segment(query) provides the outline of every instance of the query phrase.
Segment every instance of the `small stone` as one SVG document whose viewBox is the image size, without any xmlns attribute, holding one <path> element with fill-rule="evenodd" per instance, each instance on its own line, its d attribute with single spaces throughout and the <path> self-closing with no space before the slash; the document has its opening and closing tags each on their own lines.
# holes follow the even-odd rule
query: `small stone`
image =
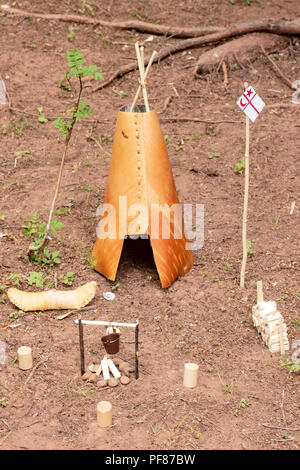
<svg viewBox="0 0 300 470">
<path fill-rule="evenodd" d="M 121 376 L 120 380 L 121 384 L 126 385 L 130 383 L 130 381 L 129 377 L 128 377 L 124 375 L 122 376 Z"/>
<path fill-rule="evenodd" d="M 107 386 L 108 382 L 109 381 L 102 379 L 104 380 L 100 380 L 97 382 L 97 386 L 100 388 L 103 388 Z"/>
<path fill-rule="evenodd" d="M 81 376 L 82 380 L 88 380 L 89 378 L 92 374 L 90 371 L 87 371 Z"/>
<path fill-rule="evenodd" d="M 124 362 L 121 358 L 117 357 L 115 357 L 111 359 L 113 360 L 113 361 L 116 366 L 118 366 L 122 363 Z"/>
<path fill-rule="evenodd" d="M 97 374 L 92 373 L 89 378 L 88 381 L 88 382 L 95 383 L 97 382 L 98 378 L 96 375 Z"/>
<path fill-rule="evenodd" d="M 119 385 L 119 379 L 115 378 L 111 378 L 110 380 L 109 378 L 108 385 L 111 387 L 117 387 L 115 386 Z"/>
<path fill-rule="evenodd" d="M 119 370 L 121 371 L 126 370 L 130 367 L 129 363 L 128 363 L 124 361 L 122 361 L 119 365 Z"/>
<path fill-rule="evenodd" d="M 96 373 L 99 367 L 99 364 L 93 364 L 95 363 L 91 364 L 88 366 L 88 369 L 89 371 L 94 373 L 95 371 Z"/>
</svg>

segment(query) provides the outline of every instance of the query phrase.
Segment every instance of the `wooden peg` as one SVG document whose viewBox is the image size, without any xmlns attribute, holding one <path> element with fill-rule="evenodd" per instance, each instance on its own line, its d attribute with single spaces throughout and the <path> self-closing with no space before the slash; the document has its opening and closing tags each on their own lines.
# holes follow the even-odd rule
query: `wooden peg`
<svg viewBox="0 0 300 470">
<path fill-rule="evenodd" d="M 106 401 L 99 401 L 97 405 L 97 422 L 100 427 L 106 427 L 111 426 L 112 422 L 112 406 L 110 402 Z"/>
<path fill-rule="evenodd" d="M 185 387 L 192 388 L 196 387 L 198 379 L 198 375 L 199 369 L 198 365 L 193 363 L 186 363 L 184 367 L 184 373 L 183 384 Z"/>
<path fill-rule="evenodd" d="M 263 296 L 263 292 L 262 281 L 260 280 L 258 281 L 257 282 L 257 304 L 262 303 L 264 300 Z"/>
<path fill-rule="evenodd" d="M 20 369 L 25 370 L 31 369 L 33 365 L 32 352 L 31 348 L 27 346 L 22 346 L 18 348 L 17 354 L 18 358 L 19 366 Z"/>
</svg>

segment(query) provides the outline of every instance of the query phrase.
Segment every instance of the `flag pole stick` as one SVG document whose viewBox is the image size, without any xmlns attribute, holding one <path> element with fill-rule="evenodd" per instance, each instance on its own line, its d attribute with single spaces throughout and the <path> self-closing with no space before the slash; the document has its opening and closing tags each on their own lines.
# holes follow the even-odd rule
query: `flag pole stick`
<svg viewBox="0 0 300 470">
<path fill-rule="evenodd" d="M 245 274 L 247 258 L 247 220 L 248 204 L 249 182 L 249 154 L 250 132 L 250 127 L 249 118 L 250 117 L 246 116 L 246 133 L 245 156 L 245 180 L 244 199 L 243 214 L 242 233 L 243 255 L 241 270 L 240 279 L 240 287 L 244 289 L 245 278 Z M 248 83 L 244 83 L 245 91 L 248 87 Z"/>
</svg>

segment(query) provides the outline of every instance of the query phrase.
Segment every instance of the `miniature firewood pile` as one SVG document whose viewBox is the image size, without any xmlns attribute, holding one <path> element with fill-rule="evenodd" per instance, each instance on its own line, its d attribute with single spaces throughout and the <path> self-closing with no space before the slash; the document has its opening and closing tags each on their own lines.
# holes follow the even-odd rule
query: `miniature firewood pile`
<svg viewBox="0 0 300 470">
<path fill-rule="evenodd" d="M 106 353 L 100 363 L 93 363 L 88 366 L 88 370 L 82 375 L 82 379 L 95 384 L 100 388 L 115 387 L 120 384 L 127 385 L 130 383 L 130 373 L 136 372 L 136 368 L 132 366 L 127 362 L 114 355 L 119 352 L 120 329 L 111 326 L 106 329 L 106 336 L 102 337 L 102 342 L 105 348 Z"/>
<path fill-rule="evenodd" d="M 285 350 L 289 350 L 289 344 L 286 325 L 283 320 L 281 313 L 277 311 L 277 306 L 275 301 L 269 301 L 267 302 L 263 300 L 262 285 L 261 281 L 257 281 L 257 304 L 252 309 L 252 317 L 254 325 L 262 336 L 263 340 L 271 352 L 279 352 L 283 355 Z"/>
<path fill-rule="evenodd" d="M 100 388 L 109 387 L 115 387 L 120 384 L 125 385 L 130 384 L 130 374 L 135 372 L 135 368 L 125 361 L 118 357 L 113 357 L 107 353 L 102 360 L 100 364 L 93 363 L 88 366 L 88 370 L 82 375 L 82 379 L 95 384 Z"/>
</svg>

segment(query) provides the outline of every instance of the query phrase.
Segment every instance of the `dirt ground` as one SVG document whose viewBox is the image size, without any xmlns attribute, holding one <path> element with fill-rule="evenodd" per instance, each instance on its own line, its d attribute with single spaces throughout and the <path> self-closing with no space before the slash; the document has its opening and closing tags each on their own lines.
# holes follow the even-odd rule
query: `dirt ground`
<svg viewBox="0 0 300 470">
<path fill-rule="evenodd" d="M 0 449 L 212 449 L 300 449 L 300 413 L 299 374 L 290 371 L 291 349 L 282 358 L 279 353 L 271 354 L 253 325 L 251 310 L 256 301 L 256 281 L 263 279 L 265 300 L 276 300 L 287 326 L 289 342 L 300 339 L 299 242 L 299 195 L 300 105 L 292 104 L 292 91 L 275 72 L 262 54 L 228 68 L 228 84 L 225 88 L 222 67 L 195 79 L 191 70 L 200 54 L 211 46 L 183 51 L 152 66 L 147 87 L 150 104 L 158 110 L 180 201 L 205 206 L 205 239 L 203 248 L 194 252 L 194 265 L 188 274 L 166 289 L 161 289 L 153 260 L 131 243 L 122 256 L 116 281 L 110 282 L 93 270 L 89 261 L 96 235 L 96 209 L 104 198 L 116 117 L 119 108 L 132 102 L 138 83 L 138 71 L 129 73 L 98 92 L 93 92 L 96 83 L 87 80 L 83 96 L 94 112 L 92 116 L 76 125 L 67 157 L 55 217 L 65 224 L 49 244 L 49 251 L 59 250 L 60 262 L 53 267 L 30 263 L 25 255 L 31 240 L 23 234 L 24 219 L 37 211 L 39 220 L 47 221 L 63 148 L 63 140 L 52 121 L 73 105 L 72 97 L 57 87 L 67 66 L 66 52 L 75 48 L 83 52 L 87 64 L 99 65 L 105 80 L 120 66 L 135 60 L 134 41 L 148 39 L 150 34 L 11 15 L 0 13 L 0 74 L 6 85 L 12 111 L 1 105 L 0 126 L 1 151 L 0 170 L 0 287 L 0 340 L 6 344 L 7 364 L 0 371 Z M 81 380 L 78 332 L 75 313 L 62 320 L 56 319 L 62 312 L 19 312 L 6 297 L 6 288 L 14 284 L 27 291 L 39 289 L 27 282 L 31 272 L 42 273 L 45 289 L 53 287 L 56 278 L 58 289 L 70 289 L 93 279 L 98 283 L 97 293 L 88 310 L 81 312 L 84 319 L 129 322 L 140 321 L 140 377 L 127 385 L 103 389 Z M 115 1 L 109 2 L 55 0 L 24 2 L 0 1 L 32 12 L 94 15 L 108 21 L 133 19 L 181 26 L 213 25 L 224 26 L 249 18 L 293 19 L 300 16 L 299 0 L 245 1 L 213 0 Z M 239 281 L 242 254 L 241 233 L 244 186 L 244 174 L 234 169 L 244 155 L 245 117 L 235 103 L 242 92 L 244 81 L 248 81 L 267 104 L 261 115 L 251 127 L 248 235 L 253 253 L 248 255 L 245 289 L 240 290 Z M 291 39 L 288 46 L 272 53 L 271 57 L 290 81 L 300 80 L 300 37 Z M 86 365 L 100 360 L 104 353 L 101 341 L 105 328 L 84 326 Z M 96 421 L 96 403 L 106 399 L 113 404 L 113 427 L 100 429 Z M 134 332 L 124 328 L 121 332 L 120 357 L 134 364 Z M 186 361 L 199 364 L 199 379 L 196 389 L 182 387 L 183 368 Z M 21 372 L 16 359 L 17 349 L 22 345 L 31 346 L 34 357 L 33 369 Z M 146 53 L 157 50 L 179 39 L 156 36 L 146 44 Z M 169 121 L 175 117 L 197 118 L 214 123 Z M 106 301 L 102 295 L 113 287 L 115 295 L 114 301 Z M 61 279 L 69 272 L 75 273 L 68 287 Z M 48 122 L 40 122 L 40 106 Z"/>
</svg>

